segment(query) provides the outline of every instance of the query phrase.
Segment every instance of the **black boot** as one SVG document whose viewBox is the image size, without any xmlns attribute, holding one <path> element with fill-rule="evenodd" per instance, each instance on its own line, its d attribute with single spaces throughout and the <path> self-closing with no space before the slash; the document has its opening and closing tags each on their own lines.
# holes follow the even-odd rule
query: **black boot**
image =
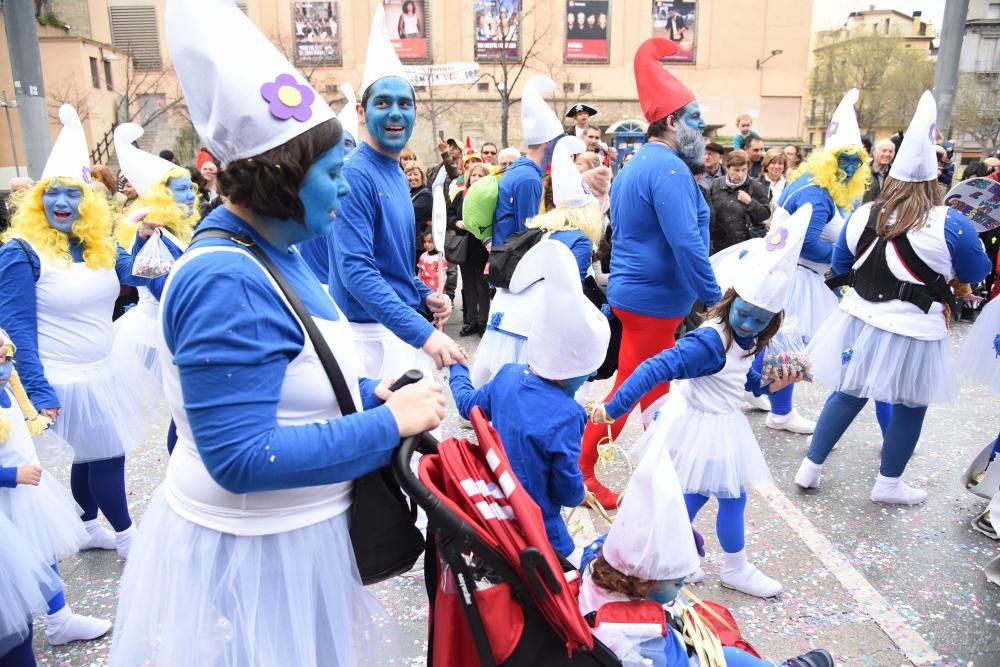
<svg viewBox="0 0 1000 667">
<path fill-rule="evenodd" d="M 789 659 L 783 663 L 784 666 L 791 667 L 834 667 L 835 663 L 830 653 L 824 649 L 814 649 L 803 655 Z"/>
</svg>

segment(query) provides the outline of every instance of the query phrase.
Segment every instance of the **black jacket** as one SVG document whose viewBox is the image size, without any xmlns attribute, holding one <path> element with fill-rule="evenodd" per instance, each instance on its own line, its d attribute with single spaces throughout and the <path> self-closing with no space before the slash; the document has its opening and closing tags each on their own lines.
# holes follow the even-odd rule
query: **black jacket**
<svg viewBox="0 0 1000 667">
<path fill-rule="evenodd" d="M 748 176 L 742 185 L 735 187 L 728 186 L 725 177 L 713 182 L 706 196 L 711 212 L 711 233 L 712 249 L 716 252 L 746 240 L 764 235 L 763 222 L 770 218 L 769 190 L 763 183 Z M 739 201 L 737 195 L 740 190 L 748 193 L 752 199 L 747 206 Z"/>
<path fill-rule="evenodd" d="M 862 203 L 868 203 L 877 199 L 880 194 L 884 182 L 880 181 L 873 159 L 868 163 L 872 171 L 872 177 L 871 182 L 864 194 Z M 889 176 L 887 167 L 885 177 Z"/>
</svg>

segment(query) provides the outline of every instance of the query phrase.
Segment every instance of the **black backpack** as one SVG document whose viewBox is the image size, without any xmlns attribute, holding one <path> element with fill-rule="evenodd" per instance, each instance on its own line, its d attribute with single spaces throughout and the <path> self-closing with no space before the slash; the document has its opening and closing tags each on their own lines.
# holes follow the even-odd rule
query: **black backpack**
<svg viewBox="0 0 1000 667">
<path fill-rule="evenodd" d="M 501 244 L 491 250 L 489 258 L 489 281 L 494 287 L 503 288 L 509 288 L 516 267 L 525 254 L 535 245 L 547 237 L 547 232 L 540 229 L 528 229 L 512 234 Z"/>
</svg>

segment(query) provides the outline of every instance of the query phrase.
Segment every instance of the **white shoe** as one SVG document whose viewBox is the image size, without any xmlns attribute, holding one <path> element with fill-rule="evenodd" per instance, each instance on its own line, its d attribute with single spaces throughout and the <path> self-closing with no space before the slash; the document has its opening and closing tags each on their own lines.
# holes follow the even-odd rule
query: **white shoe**
<svg viewBox="0 0 1000 667">
<path fill-rule="evenodd" d="M 48 614 L 45 619 L 45 635 L 49 644 L 55 646 L 61 645 L 75 641 L 87 641 L 95 639 L 107 633 L 113 624 L 109 621 L 73 613 L 68 606 L 65 606 L 54 614 Z"/>
<path fill-rule="evenodd" d="M 772 413 L 768 414 L 765 424 L 768 427 L 775 430 L 782 430 L 794 433 L 809 435 L 813 433 L 816 426 L 816 422 L 808 420 L 800 415 L 794 408 L 789 414 L 781 416 Z"/>
<path fill-rule="evenodd" d="M 769 399 L 765 396 L 756 396 L 749 392 L 744 392 L 744 401 L 752 410 L 769 412 L 771 408 Z"/>
<path fill-rule="evenodd" d="M 783 590 L 782 584 L 765 575 L 750 563 L 746 563 L 743 568 L 735 571 L 723 570 L 720 577 L 722 586 L 753 596 L 761 598 L 769 598 L 779 595 Z"/>
<path fill-rule="evenodd" d="M 127 529 L 115 534 L 116 546 L 117 553 L 123 560 L 127 560 L 129 555 L 130 549 L 135 537 L 137 531 L 134 524 Z"/>
<path fill-rule="evenodd" d="M 699 584 L 703 582 L 705 578 L 705 571 L 700 566 L 698 569 L 684 580 L 686 584 Z"/>
<path fill-rule="evenodd" d="M 84 521 L 83 523 L 89 535 L 89 539 L 84 544 L 80 546 L 80 550 L 89 550 L 94 549 L 111 550 L 116 548 L 115 534 L 111 531 L 101 526 L 98 519 Z"/>
<path fill-rule="evenodd" d="M 795 483 L 802 489 L 814 489 L 820 487 L 821 470 L 822 466 L 813 462 L 807 458 L 804 458 L 794 478 Z"/>
<path fill-rule="evenodd" d="M 914 488 L 903 482 L 901 478 L 890 478 L 879 475 L 871 493 L 872 502 L 892 504 L 913 505 L 925 502 L 928 497 L 928 493 L 922 490 Z"/>
</svg>

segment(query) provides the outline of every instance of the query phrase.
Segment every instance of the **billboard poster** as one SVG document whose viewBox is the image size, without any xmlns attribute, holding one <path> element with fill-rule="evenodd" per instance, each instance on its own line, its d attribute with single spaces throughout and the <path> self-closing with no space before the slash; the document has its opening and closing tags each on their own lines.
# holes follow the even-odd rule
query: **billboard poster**
<svg viewBox="0 0 1000 667">
<path fill-rule="evenodd" d="M 520 59 L 520 22 L 522 15 L 522 0 L 475 0 L 474 7 L 475 23 L 475 60 L 479 62 L 496 62 L 503 59 L 516 61 Z"/>
<path fill-rule="evenodd" d="M 686 1 L 652 0 L 653 24 L 653 37 L 665 37 L 676 43 L 679 48 L 677 53 L 664 59 L 664 62 L 695 63 L 696 38 L 697 2 L 693 0 Z"/>
<path fill-rule="evenodd" d="M 299 0 L 293 2 L 294 60 L 297 65 L 341 65 L 342 55 L 339 28 L 339 19 L 336 0 Z"/>
<path fill-rule="evenodd" d="M 386 30 L 401 61 L 406 62 L 426 62 L 429 50 L 429 35 L 427 23 L 427 0 L 383 0 L 386 22 Z"/>
<path fill-rule="evenodd" d="M 607 63 L 609 52 L 609 0 L 566 0 L 566 34 L 564 54 L 564 62 L 590 63 Z"/>
</svg>

